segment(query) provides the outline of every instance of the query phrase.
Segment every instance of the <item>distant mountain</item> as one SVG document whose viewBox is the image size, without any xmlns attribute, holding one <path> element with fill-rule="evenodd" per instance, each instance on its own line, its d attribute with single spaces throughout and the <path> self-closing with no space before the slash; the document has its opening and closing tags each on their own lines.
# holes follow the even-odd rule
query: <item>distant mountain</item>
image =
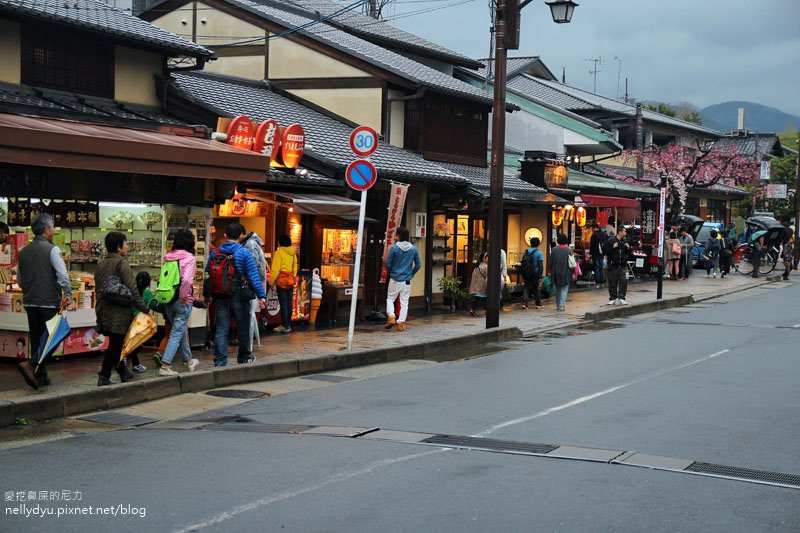
<svg viewBox="0 0 800 533">
<path fill-rule="evenodd" d="M 762 132 L 782 132 L 788 125 L 792 125 L 795 129 L 800 129 L 800 116 L 784 113 L 778 109 L 751 102 L 732 101 L 710 106 L 701 110 L 703 124 L 724 133 L 736 129 L 738 117 L 738 108 L 745 107 L 745 129 Z"/>
</svg>

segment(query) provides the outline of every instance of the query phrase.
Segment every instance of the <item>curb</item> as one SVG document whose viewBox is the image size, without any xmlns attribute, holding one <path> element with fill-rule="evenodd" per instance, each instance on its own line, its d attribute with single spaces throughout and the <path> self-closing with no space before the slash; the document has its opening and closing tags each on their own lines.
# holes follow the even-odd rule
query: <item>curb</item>
<svg viewBox="0 0 800 533">
<path fill-rule="evenodd" d="M 522 339 L 524 333 L 517 327 L 506 327 L 482 331 L 461 337 L 455 346 L 452 339 L 443 339 L 417 344 L 332 353 L 309 359 L 254 363 L 199 371 L 191 373 L 182 373 L 178 376 L 153 378 L 74 392 L 27 397 L 16 400 L 0 401 L 0 427 L 13 426 L 17 418 L 40 421 L 127 406 L 185 393 L 193 393 L 226 386 L 279 379 L 355 367 L 412 359 L 421 359 L 452 355 L 455 347 L 467 353 L 491 343 Z"/>
<path fill-rule="evenodd" d="M 622 306 L 610 306 L 606 309 L 602 309 L 594 312 L 587 312 L 583 318 L 587 321 L 597 322 L 617 318 L 624 317 L 682 306 L 691 304 L 695 301 L 692 295 L 662 299 L 644 303 Z"/>
</svg>

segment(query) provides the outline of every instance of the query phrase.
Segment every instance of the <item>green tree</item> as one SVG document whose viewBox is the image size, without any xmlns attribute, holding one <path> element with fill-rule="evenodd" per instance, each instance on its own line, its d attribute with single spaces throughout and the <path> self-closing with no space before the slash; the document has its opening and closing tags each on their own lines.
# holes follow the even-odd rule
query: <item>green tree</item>
<svg viewBox="0 0 800 533">
<path fill-rule="evenodd" d="M 661 102 L 654 104 L 646 104 L 643 108 L 653 111 L 672 117 L 675 117 L 677 113 L 675 109 L 668 104 Z"/>
<path fill-rule="evenodd" d="M 677 118 L 689 122 L 699 125 L 702 125 L 702 119 L 700 109 L 688 102 L 682 102 L 676 107 Z"/>
<path fill-rule="evenodd" d="M 788 193 L 786 199 L 765 199 L 767 210 L 774 212 L 775 216 L 778 220 L 791 219 L 794 215 L 795 201 L 795 197 L 797 154 L 793 154 L 782 158 L 776 158 L 771 160 L 771 176 L 769 182 L 777 184 L 784 184 L 788 185 Z"/>
</svg>

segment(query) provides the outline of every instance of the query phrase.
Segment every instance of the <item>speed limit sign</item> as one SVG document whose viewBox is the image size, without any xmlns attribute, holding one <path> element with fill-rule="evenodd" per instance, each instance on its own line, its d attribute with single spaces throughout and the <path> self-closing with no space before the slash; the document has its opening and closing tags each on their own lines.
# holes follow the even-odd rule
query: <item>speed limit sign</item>
<svg viewBox="0 0 800 533">
<path fill-rule="evenodd" d="M 373 128 L 366 126 L 359 126 L 353 130 L 350 136 L 350 147 L 353 153 L 360 157 L 367 157 L 373 153 L 374 153 L 378 146 L 378 134 Z"/>
</svg>

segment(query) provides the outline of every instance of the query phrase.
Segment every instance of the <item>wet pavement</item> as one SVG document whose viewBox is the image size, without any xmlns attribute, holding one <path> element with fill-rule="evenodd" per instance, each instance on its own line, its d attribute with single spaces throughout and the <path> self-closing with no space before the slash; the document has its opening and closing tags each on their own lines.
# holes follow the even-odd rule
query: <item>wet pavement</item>
<svg viewBox="0 0 800 533">
<path fill-rule="evenodd" d="M 533 340 L 547 340 L 549 335 L 576 335 L 599 328 L 616 327 L 613 323 L 583 323 L 584 314 L 607 308 L 608 296 L 607 289 L 588 289 L 572 292 L 568 295 L 566 312 L 555 311 L 554 297 L 543 300 L 544 308 L 523 310 L 519 302 L 511 302 L 504 306 L 500 319 L 500 327 L 516 327 Z M 409 316 L 407 331 L 385 330 L 382 323 L 363 322 L 357 325 L 354 338 L 354 348 L 376 348 L 389 345 L 412 345 L 450 338 L 457 340 L 463 335 L 485 328 L 484 312 L 480 310 L 477 317 L 471 317 L 466 310 L 452 313 L 439 312 L 426 316 Z M 48 363 L 48 371 L 53 384 L 36 392 L 25 385 L 13 361 L 7 360 L 0 363 L 0 401 L 44 394 L 72 392 L 96 387 L 101 358 L 97 353 L 56 359 Z M 328 354 L 340 353 L 346 349 L 347 329 L 346 327 L 318 329 L 313 326 L 297 326 L 291 334 L 266 333 L 262 335 L 260 345 L 255 344 L 254 353 L 258 360 L 281 361 L 313 358 Z M 663 281 L 663 298 L 693 295 L 696 301 L 766 284 L 764 277 L 758 280 L 735 274 L 722 279 L 707 278 L 704 274 L 697 274 L 687 281 Z M 656 297 L 656 282 L 629 283 L 627 302 L 632 305 L 654 301 Z M 149 370 L 136 376 L 137 380 L 157 377 L 155 364 L 152 358 L 153 349 L 145 347 L 140 354 L 141 361 Z M 201 362 L 200 369 L 213 367 L 213 353 L 209 350 L 195 349 L 192 354 Z M 229 364 L 236 364 L 236 347 L 229 347 Z M 545 331 L 576 325 L 567 332 L 545 333 Z M 457 351 L 463 351 L 466 357 L 474 356 L 467 348 L 455 346 Z M 183 372 L 187 370 L 181 364 L 175 364 L 176 370 Z M 794 282 L 800 281 L 800 276 L 794 274 Z M 118 382 L 118 377 L 114 375 L 111 382 Z"/>
</svg>

